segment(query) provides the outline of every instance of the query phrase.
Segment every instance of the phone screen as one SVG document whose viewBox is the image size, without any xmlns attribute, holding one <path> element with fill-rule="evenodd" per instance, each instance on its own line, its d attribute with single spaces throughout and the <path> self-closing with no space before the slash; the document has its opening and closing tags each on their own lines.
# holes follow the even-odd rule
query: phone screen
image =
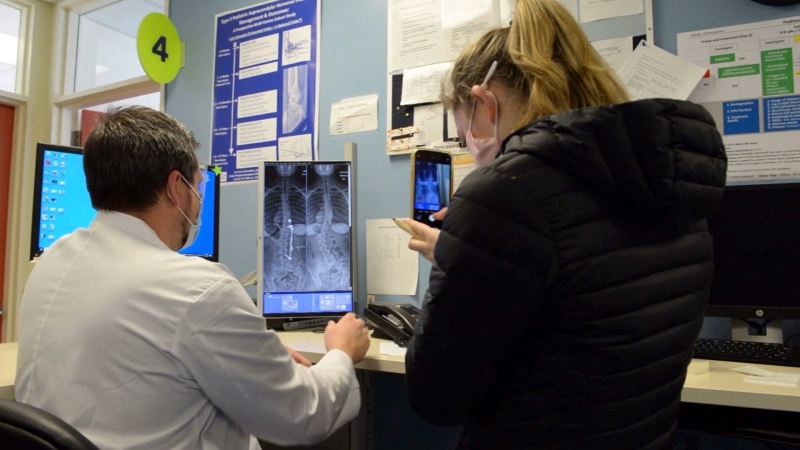
<svg viewBox="0 0 800 450">
<path fill-rule="evenodd" d="M 416 220 L 436 228 L 441 228 L 443 222 L 433 219 L 432 215 L 449 205 L 451 194 L 451 158 L 449 154 L 441 152 L 423 151 L 418 150 L 415 154 L 414 160 L 413 199 L 413 206 L 412 217 Z"/>
</svg>

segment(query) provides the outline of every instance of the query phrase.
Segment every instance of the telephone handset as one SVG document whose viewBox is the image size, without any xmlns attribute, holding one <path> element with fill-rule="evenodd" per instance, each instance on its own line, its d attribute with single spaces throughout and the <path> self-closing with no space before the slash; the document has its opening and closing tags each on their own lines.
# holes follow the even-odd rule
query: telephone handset
<svg viewBox="0 0 800 450">
<path fill-rule="evenodd" d="M 402 347 L 406 346 L 412 335 L 417 315 L 421 312 L 418 308 L 410 304 L 394 304 L 372 303 L 366 306 L 363 313 L 365 318 L 369 320 L 375 327 L 372 337 L 376 338 L 393 340 Z"/>
</svg>

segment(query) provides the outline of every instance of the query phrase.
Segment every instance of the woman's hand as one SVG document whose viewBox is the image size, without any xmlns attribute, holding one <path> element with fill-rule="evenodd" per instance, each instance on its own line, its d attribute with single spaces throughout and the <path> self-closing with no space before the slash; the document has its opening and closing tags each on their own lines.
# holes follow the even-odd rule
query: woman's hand
<svg viewBox="0 0 800 450">
<path fill-rule="evenodd" d="M 413 237 L 409 240 L 408 247 L 412 250 L 416 251 L 433 263 L 435 263 L 434 256 L 434 249 L 440 233 L 440 230 L 428 226 L 422 223 L 407 218 L 402 220 L 413 230 Z M 445 215 L 442 211 L 435 213 Z"/>
</svg>

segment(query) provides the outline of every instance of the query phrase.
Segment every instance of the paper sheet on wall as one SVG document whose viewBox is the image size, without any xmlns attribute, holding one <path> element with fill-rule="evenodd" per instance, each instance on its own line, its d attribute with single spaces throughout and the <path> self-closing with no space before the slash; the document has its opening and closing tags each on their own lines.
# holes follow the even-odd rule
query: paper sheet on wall
<svg viewBox="0 0 800 450">
<path fill-rule="evenodd" d="M 371 130 L 377 130 L 378 124 L 378 94 L 370 95 L 346 99 L 331 105 L 330 131 L 332 136 Z"/>
<path fill-rule="evenodd" d="M 627 87 L 632 100 L 651 98 L 668 98 L 680 100 L 686 100 L 697 85 L 706 72 L 706 69 L 695 65 L 651 44 L 641 41 L 636 49 L 619 70 L 618 74 L 622 81 Z"/>
<path fill-rule="evenodd" d="M 633 36 L 591 42 L 593 46 L 604 60 L 605 60 L 617 73 L 633 52 Z"/>
<path fill-rule="evenodd" d="M 471 42 L 477 39 L 487 31 L 500 26 L 500 14 L 499 1 L 495 0 L 442 0 L 442 24 L 445 60 L 455 60 L 464 48 Z"/>
<path fill-rule="evenodd" d="M 453 192 L 455 193 L 464 179 L 476 168 L 474 160 L 469 153 L 458 153 L 452 155 L 453 179 Z"/>
<path fill-rule="evenodd" d="M 414 107 L 414 125 L 419 128 L 419 132 L 413 136 L 415 145 L 429 145 L 433 143 L 443 142 L 444 124 L 444 112 L 442 104 L 427 105 Z"/>
<path fill-rule="evenodd" d="M 367 293 L 383 295 L 415 295 L 417 288 L 419 265 L 419 254 L 407 248 L 410 235 L 401 229 L 390 219 L 371 219 L 366 221 Z"/>
<path fill-rule="evenodd" d="M 392 33 L 391 58 L 392 64 L 391 71 L 443 62 L 442 53 L 441 2 L 426 0 L 394 0 L 392 4 Z"/>
<path fill-rule="evenodd" d="M 764 180 L 789 182 L 800 181 L 800 15 L 774 20 L 681 33 L 677 35 L 678 56 L 710 69 L 688 99 L 700 104 L 710 112 L 722 134 L 728 157 L 727 182 L 731 184 Z"/>
<path fill-rule="evenodd" d="M 447 125 L 447 139 L 454 139 L 458 138 L 457 128 L 454 117 L 454 111 L 449 110 L 446 111 Z"/>
<path fill-rule="evenodd" d="M 580 19 L 583 23 L 596 21 L 631 15 L 640 14 L 644 13 L 644 5 L 643 0 L 580 0 Z"/>
<path fill-rule="evenodd" d="M 442 84 L 442 80 L 448 73 L 453 64 L 452 62 L 435 64 L 408 69 L 403 70 L 403 78 L 401 100 L 400 105 L 411 105 L 416 104 L 438 102 Z"/>
</svg>

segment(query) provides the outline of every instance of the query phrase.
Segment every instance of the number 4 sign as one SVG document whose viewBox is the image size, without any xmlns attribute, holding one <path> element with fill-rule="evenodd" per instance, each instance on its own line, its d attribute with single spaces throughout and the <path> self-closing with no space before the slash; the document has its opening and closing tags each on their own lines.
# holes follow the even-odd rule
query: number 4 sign
<svg viewBox="0 0 800 450">
<path fill-rule="evenodd" d="M 182 56 L 182 46 L 177 29 L 168 17 L 160 13 L 149 13 L 140 23 L 137 34 L 137 51 L 140 62 L 146 74 L 155 81 L 162 84 L 168 83 L 174 79 L 183 65 Z"/>
</svg>

